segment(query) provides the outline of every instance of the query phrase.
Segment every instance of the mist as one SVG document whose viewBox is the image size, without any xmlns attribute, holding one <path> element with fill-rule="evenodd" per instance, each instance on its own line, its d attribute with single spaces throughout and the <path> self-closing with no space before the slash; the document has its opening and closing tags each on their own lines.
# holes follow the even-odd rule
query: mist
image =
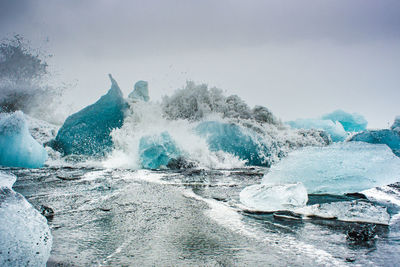
<svg viewBox="0 0 400 267">
<path fill-rule="evenodd" d="M 338 108 L 351 112 L 358 112 L 367 118 L 370 128 L 387 127 L 399 113 L 397 101 L 400 97 L 400 3 L 396 1 L 249 1 L 137 1 L 6 1 L 0 3 L 0 35 L 6 37 L 17 33 L 24 36 L 37 46 L 44 46 L 54 55 L 50 62 L 60 81 L 76 84 L 66 91 L 65 102 L 72 103 L 74 111 L 93 102 L 109 88 L 108 73 L 112 73 L 125 94 L 130 93 L 136 80 L 148 80 L 151 100 L 157 100 L 184 86 L 187 80 L 204 83 L 221 88 L 229 94 L 237 94 L 251 105 L 265 105 L 284 121 L 304 117 L 317 117 Z"/>
</svg>

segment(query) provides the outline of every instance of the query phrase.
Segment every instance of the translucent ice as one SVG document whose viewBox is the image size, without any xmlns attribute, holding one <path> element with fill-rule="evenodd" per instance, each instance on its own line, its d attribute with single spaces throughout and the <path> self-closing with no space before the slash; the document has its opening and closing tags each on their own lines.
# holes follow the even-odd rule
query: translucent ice
<svg viewBox="0 0 400 267">
<path fill-rule="evenodd" d="M 334 122 L 330 120 L 316 119 L 296 119 L 298 120 L 286 122 L 288 123 L 287 124 L 296 129 L 316 129 L 323 130 L 328 133 L 331 137 L 332 141 L 335 142 L 344 141 L 348 135 L 342 125 L 338 122 Z"/>
<path fill-rule="evenodd" d="M 368 122 L 366 120 L 362 115 L 355 113 L 350 114 L 350 113 L 345 112 L 342 110 L 337 110 L 333 112 L 322 116 L 322 119 L 326 120 L 330 120 L 334 122 L 338 121 L 341 125 L 342 124 L 345 131 L 356 132 L 362 131 L 365 130 Z"/>
<path fill-rule="evenodd" d="M 360 200 L 353 201 L 335 202 L 329 203 L 317 204 L 300 208 L 294 211 L 307 217 L 318 217 L 326 219 L 336 219 L 341 221 L 356 222 L 360 222 L 380 224 L 387 225 L 389 224 L 390 216 L 388 213 L 386 207 L 378 206 L 372 203 Z"/>
<path fill-rule="evenodd" d="M 138 81 L 134 86 L 134 90 L 127 96 L 130 98 L 137 100 L 148 102 L 150 98 L 149 99 L 148 86 L 148 82 L 146 81 Z"/>
<path fill-rule="evenodd" d="M 374 144 L 385 144 L 388 146 L 392 149 L 393 153 L 400 157 L 400 131 L 394 130 L 385 129 L 381 130 L 370 130 L 359 133 L 353 136 L 350 140 L 351 141 L 360 141 L 369 143 Z"/>
<path fill-rule="evenodd" d="M 139 144 L 139 151 L 141 164 L 143 168 L 150 169 L 156 169 L 167 166 L 171 159 L 175 159 L 179 158 L 180 154 L 179 150 L 174 142 L 168 132 L 164 132 L 159 135 L 147 136 L 142 137 Z"/>
<path fill-rule="evenodd" d="M 275 165 L 271 167 L 270 172 L 265 175 L 263 179 L 263 183 L 289 183 L 302 182 L 307 189 L 308 193 L 322 193 L 339 194 L 357 192 L 373 187 L 385 185 L 399 181 L 400 173 L 400 158 L 396 157 L 386 145 L 376 145 L 359 142 L 349 142 L 347 143 L 338 143 L 325 147 L 308 147 L 289 153 L 288 157 L 283 159 Z"/>
<path fill-rule="evenodd" d="M 43 146 L 41 145 L 35 140 L 33 138 L 29 132 L 27 123 L 24 114 L 20 111 L 12 113 L 0 113 L 0 165 L 16 167 L 35 168 L 42 167 L 47 159 L 47 153 Z"/>
<path fill-rule="evenodd" d="M 266 144 L 262 142 L 261 137 L 249 129 L 247 129 L 235 124 L 212 121 L 207 121 L 199 124 L 196 128 L 196 132 L 201 136 L 205 137 L 211 151 L 223 151 L 234 155 L 243 160 L 246 160 L 248 165 L 253 165 L 262 166 L 267 165 L 267 159 L 269 150 Z"/>
<path fill-rule="evenodd" d="M 276 211 L 281 210 L 292 210 L 296 208 L 305 206 L 308 200 L 307 190 L 302 183 L 297 183 L 293 184 L 260 184 L 249 186 L 242 190 L 240 194 L 240 201 L 245 205 L 250 208 L 254 210 L 268 212 Z"/>
<path fill-rule="evenodd" d="M 0 261 L 0 266 L 45 266 L 50 254 L 52 243 L 52 237 L 46 219 L 26 201 L 24 197 L 11 189 L 13 183 L 16 177 L 0 172 Z"/>
<path fill-rule="evenodd" d="M 124 117 L 124 112 L 126 108 L 126 103 L 122 96 L 122 93 L 116 81 L 109 75 L 112 85 L 110 90 L 95 103 L 68 117 L 63 125 L 58 132 L 56 139 L 50 145 L 57 150 L 61 151 L 66 155 L 70 154 L 93 155 L 102 155 L 111 149 L 113 143 L 110 134 L 113 129 L 122 127 Z"/>
</svg>

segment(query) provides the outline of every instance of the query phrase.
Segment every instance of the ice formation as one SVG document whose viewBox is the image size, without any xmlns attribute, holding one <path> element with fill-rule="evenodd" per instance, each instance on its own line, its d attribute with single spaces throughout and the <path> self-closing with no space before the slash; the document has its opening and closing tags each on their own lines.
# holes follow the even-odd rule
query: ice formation
<svg viewBox="0 0 400 267">
<path fill-rule="evenodd" d="M 58 132 L 57 136 L 54 141 L 50 143 L 52 147 L 63 152 L 65 156 L 71 154 L 90 155 L 102 155 L 111 150 L 113 142 L 110 134 L 113 129 L 122 127 L 124 117 L 124 112 L 128 105 L 123 98 L 122 93 L 116 81 L 109 75 L 112 84 L 111 88 L 106 95 L 102 96 L 97 102 L 68 117 L 63 125 Z"/>
<path fill-rule="evenodd" d="M 222 151 L 227 152 L 236 156 L 243 160 L 246 160 L 248 165 L 254 165 L 263 166 L 267 165 L 267 159 L 269 155 L 269 150 L 267 145 L 263 143 L 259 135 L 249 129 L 246 129 L 235 124 L 212 121 L 207 121 L 199 124 L 196 128 L 196 132 L 201 136 L 205 137 L 211 151 Z"/>
<path fill-rule="evenodd" d="M 385 185 L 399 181 L 400 173 L 400 159 L 394 155 L 390 149 L 385 145 L 378 145 L 359 142 L 348 142 L 346 143 L 338 143 L 325 147 L 307 147 L 292 152 L 285 158 L 271 167 L 270 171 L 263 177 L 263 183 L 289 183 L 302 182 L 307 189 L 308 193 L 320 193 L 339 194 L 357 192 L 373 187 Z"/>
<path fill-rule="evenodd" d="M 34 139 L 29 132 L 27 122 L 24 115 L 21 111 L 19 111 L 12 113 L 0 113 L 0 165 L 14 167 L 37 168 L 42 167 L 47 159 L 47 153 L 43 146 Z"/>
<path fill-rule="evenodd" d="M 400 133 L 400 116 L 397 116 L 395 119 L 394 123 L 393 124 L 390 129 L 392 130 Z"/>
<path fill-rule="evenodd" d="M 52 237 L 46 219 L 26 201 L 24 197 L 11 189 L 12 184 L 15 182 L 16 178 L 3 172 L 0 172 L 0 261 L 0 266 L 45 266 L 50 254 L 52 243 Z"/>
<path fill-rule="evenodd" d="M 249 208 L 253 210 L 268 212 L 283 210 L 294 210 L 292 209 L 305 206 L 308 200 L 307 190 L 302 183 L 296 183 L 292 184 L 260 184 L 249 186 L 242 190 L 240 194 L 240 201 Z"/>
<path fill-rule="evenodd" d="M 148 86 L 148 82 L 146 81 L 138 81 L 134 86 L 134 90 L 127 96 L 132 99 L 137 100 L 148 102 L 150 98 L 149 99 Z"/>
<path fill-rule="evenodd" d="M 393 153 L 400 157 L 400 131 L 394 130 L 385 129 L 381 130 L 370 130 L 359 133 L 353 136 L 350 140 L 351 141 L 360 141 L 369 143 L 374 144 L 385 144 L 388 146 L 392 149 Z"/>
<path fill-rule="evenodd" d="M 180 156 L 180 152 L 175 143 L 172 139 L 168 132 L 164 132 L 159 135 L 147 136 L 143 136 L 140 140 L 139 147 L 140 161 L 143 168 L 150 169 L 157 169 L 161 167 L 166 167 L 171 159 L 178 159 Z"/>
<path fill-rule="evenodd" d="M 337 142 L 346 140 L 347 134 L 345 130 L 342 125 L 338 122 L 334 122 L 330 120 L 316 119 L 298 119 L 294 121 L 285 122 L 290 126 L 295 129 L 318 129 L 326 131 L 330 136 L 333 142 Z"/>
<path fill-rule="evenodd" d="M 355 200 L 353 201 L 334 202 L 328 203 L 318 204 L 307 206 L 300 208 L 294 210 L 295 213 L 301 214 L 307 217 L 315 218 L 316 217 L 326 219 L 336 219 L 341 221 L 354 222 L 361 222 L 388 225 L 390 220 L 390 216 L 387 211 L 386 207 L 379 206 L 369 202 L 361 200 Z"/>
<path fill-rule="evenodd" d="M 326 120 L 330 120 L 334 122 L 339 122 L 343 127 L 345 131 L 350 132 L 357 132 L 365 130 L 368 122 L 366 120 L 362 115 L 355 113 L 349 113 L 345 112 L 342 110 L 337 110 L 323 116 L 322 115 L 322 119 Z"/>
</svg>

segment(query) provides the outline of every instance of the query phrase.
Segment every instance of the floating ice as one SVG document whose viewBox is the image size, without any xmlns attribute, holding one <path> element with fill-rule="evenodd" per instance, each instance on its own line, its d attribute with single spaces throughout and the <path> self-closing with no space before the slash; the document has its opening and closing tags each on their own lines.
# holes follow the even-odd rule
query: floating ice
<svg viewBox="0 0 400 267">
<path fill-rule="evenodd" d="M 276 211 L 281 210 L 292 210 L 296 208 L 305 206 L 308 200 L 307 190 L 302 183 L 297 183 L 293 184 L 260 184 L 249 186 L 242 190 L 240 194 L 240 201 L 245 205 L 250 208 L 254 210 L 268 212 Z"/>
<path fill-rule="evenodd" d="M 317 129 L 326 131 L 331 137 L 332 141 L 335 142 L 343 141 L 347 138 L 347 134 L 342 125 L 338 122 L 334 122 L 330 120 L 314 119 L 298 119 L 294 121 L 285 122 L 293 128 L 298 129 Z"/>
<path fill-rule="evenodd" d="M 353 201 L 335 202 L 329 203 L 317 204 L 304 207 L 295 210 L 294 212 L 303 215 L 307 217 L 317 217 L 327 219 L 336 219 L 341 221 L 354 222 L 361 222 L 388 225 L 390 220 L 390 216 L 388 213 L 386 207 L 378 206 L 372 203 L 360 200 L 355 200 Z"/>
<path fill-rule="evenodd" d="M 47 159 L 47 153 L 43 146 L 41 145 L 35 140 L 33 138 L 29 132 L 27 123 L 24 114 L 20 111 L 12 113 L 0 113 L 0 165 L 16 167 L 35 168 L 42 167 Z"/>
<path fill-rule="evenodd" d="M 397 116 L 395 119 L 394 123 L 393 124 L 390 129 L 396 131 L 400 133 L 400 116 Z"/>
<path fill-rule="evenodd" d="M 373 187 L 385 185 L 399 181 L 400 177 L 400 159 L 394 155 L 386 145 L 376 145 L 359 142 L 349 142 L 347 143 L 338 143 L 325 147 L 309 147 L 294 151 L 275 165 L 271 167 L 270 172 L 265 175 L 263 179 L 263 183 L 289 183 L 302 182 L 307 189 L 308 193 L 322 193 L 339 194 L 357 192 Z"/>
<path fill-rule="evenodd" d="M 180 153 L 175 143 L 172 139 L 168 132 L 164 132 L 159 135 L 147 136 L 142 137 L 139 144 L 139 151 L 141 164 L 143 168 L 150 169 L 156 169 L 167 166 L 171 159 L 177 159 L 180 157 Z"/>
<path fill-rule="evenodd" d="M 370 130 L 359 133 L 353 136 L 350 140 L 351 141 L 360 141 L 369 143 L 374 144 L 385 144 L 391 148 L 394 154 L 395 154 L 400 157 L 400 131 L 385 129 L 381 130 Z"/>
<path fill-rule="evenodd" d="M 148 102 L 150 98 L 149 99 L 148 86 L 148 82 L 146 81 L 138 81 L 134 86 L 134 90 L 127 96 L 130 98 L 137 100 Z"/>
<path fill-rule="evenodd" d="M 357 132 L 365 130 L 368 122 L 366 120 L 362 115 L 355 113 L 350 114 L 350 113 L 345 112 L 342 110 L 337 110 L 323 116 L 322 115 L 322 119 L 326 120 L 330 120 L 334 122 L 338 121 L 339 123 L 343 125 L 344 130 L 350 132 Z"/>
<path fill-rule="evenodd" d="M 214 121 L 207 121 L 199 124 L 196 128 L 196 132 L 201 136 L 205 137 L 211 151 L 223 151 L 234 155 L 243 160 L 247 160 L 247 164 L 250 165 L 264 166 L 268 164 L 267 160 L 269 155 L 269 150 L 266 144 L 262 143 L 261 137 L 249 129 L 247 129 L 235 124 L 225 123 Z"/>
<path fill-rule="evenodd" d="M 4 173 L 0 171 L 0 261 L 0 266 L 45 266 L 50 254 L 52 243 L 52 237 L 46 219 L 24 199 L 24 197 L 11 189 L 12 184 L 15 182 L 15 177 Z"/>
<path fill-rule="evenodd" d="M 102 156 L 106 152 L 110 151 L 113 143 L 110 134 L 113 129 L 122 127 L 124 117 L 124 111 L 126 108 L 126 103 L 122 96 L 122 93 L 116 81 L 109 75 L 112 85 L 110 90 L 95 103 L 68 117 L 63 125 L 58 132 L 56 139 L 50 145 L 57 150 L 61 151 L 66 155 L 72 154 L 89 155 L 98 155 Z"/>
</svg>

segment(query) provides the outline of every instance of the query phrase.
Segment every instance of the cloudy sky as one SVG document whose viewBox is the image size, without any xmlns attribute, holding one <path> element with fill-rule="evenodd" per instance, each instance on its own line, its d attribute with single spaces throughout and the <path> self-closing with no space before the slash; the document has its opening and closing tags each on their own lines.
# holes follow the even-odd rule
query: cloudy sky
<svg viewBox="0 0 400 267">
<path fill-rule="evenodd" d="M 316 117 L 339 108 L 363 114 L 370 123 L 369 127 L 387 127 L 400 112 L 400 1 L 396 0 L 292 0 L 154 0 L 126 0 L 50 1 L 38 0 L 26 1 L 0 0 L 0 38 L 9 37 L 16 33 L 21 34 L 31 41 L 34 46 L 40 46 L 48 39 L 46 49 L 55 56 L 50 61 L 59 74 L 60 80 L 76 83 L 75 87 L 69 90 L 66 101 L 74 101 L 76 109 L 94 101 L 109 88 L 107 73 L 113 73 L 125 95 L 130 92 L 135 81 L 142 79 L 149 81 L 150 96 L 155 101 L 183 86 L 188 79 L 222 88 L 229 94 L 238 94 L 251 105 L 265 105 L 285 121 L 301 117 Z"/>
</svg>

